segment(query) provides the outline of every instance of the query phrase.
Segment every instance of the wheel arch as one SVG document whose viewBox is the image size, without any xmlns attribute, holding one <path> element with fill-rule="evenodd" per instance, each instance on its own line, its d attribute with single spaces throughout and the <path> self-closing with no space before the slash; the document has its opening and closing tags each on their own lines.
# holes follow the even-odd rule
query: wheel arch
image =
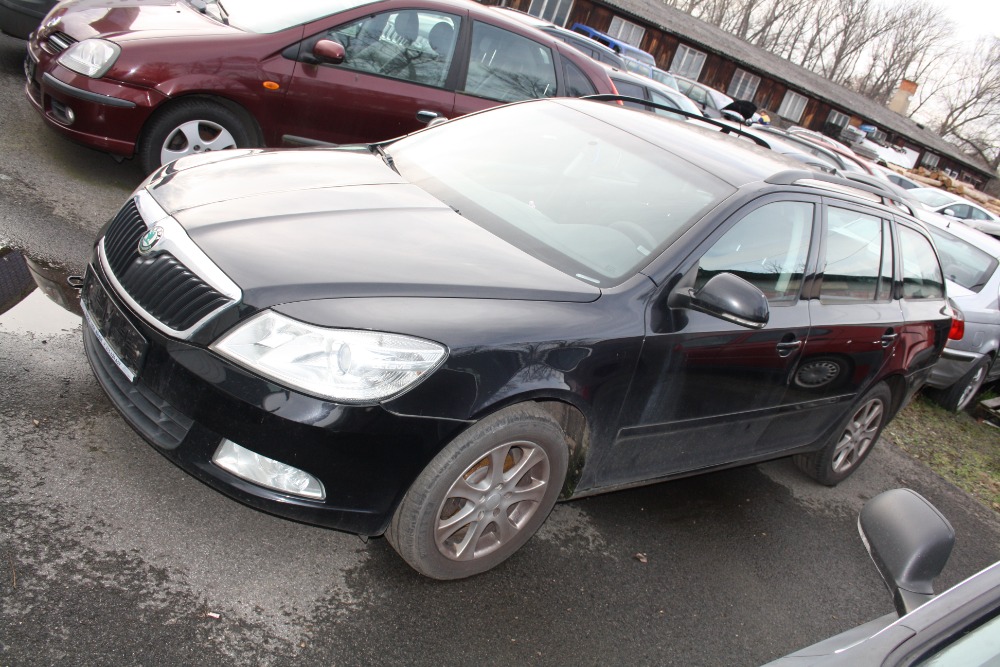
<svg viewBox="0 0 1000 667">
<path fill-rule="evenodd" d="M 181 103 L 193 101 L 203 101 L 220 105 L 238 116 L 253 135 L 253 143 L 257 146 L 263 146 L 264 144 L 262 128 L 256 118 L 245 106 L 230 98 L 210 93 L 189 93 L 171 97 L 157 107 L 153 113 L 147 118 L 139 134 L 139 140 L 136 144 L 137 148 L 147 140 L 149 132 L 155 121 Z"/>
<path fill-rule="evenodd" d="M 503 401 L 491 404 L 473 417 L 477 422 L 499 411 L 516 404 L 533 402 L 552 416 L 560 425 L 567 438 L 569 449 L 569 459 L 566 478 L 559 498 L 563 499 L 572 498 L 588 458 L 590 448 L 593 419 L 592 409 L 572 393 L 554 393 L 534 392 L 509 397 Z"/>
</svg>

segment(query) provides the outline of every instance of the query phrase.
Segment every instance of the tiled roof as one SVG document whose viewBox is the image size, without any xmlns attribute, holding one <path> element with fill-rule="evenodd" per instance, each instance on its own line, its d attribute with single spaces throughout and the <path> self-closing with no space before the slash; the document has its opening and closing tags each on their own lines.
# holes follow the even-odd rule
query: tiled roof
<svg viewBox="0 0 1000 667">
<path fill-rule="evenodd" d="M 933 132 L 919 125 L 915 121 L 878 104 L 872 100 L 833 82 L 812 71 L 745 41 L 713 25 L 667 5 L 660 0 L 599 0 L 603 3 L 637 19 L 656 26 L 665 32 L 675 35 L 685 43 L 717 53 L 746 68 L 780 82 L 807 95 L 859 116 L 885 130 L 903 137 L 934 152 L 948 157 L 970 168 L 992 177 L 997 174 L 981 159 L 966 154 Z"/>
</svg>

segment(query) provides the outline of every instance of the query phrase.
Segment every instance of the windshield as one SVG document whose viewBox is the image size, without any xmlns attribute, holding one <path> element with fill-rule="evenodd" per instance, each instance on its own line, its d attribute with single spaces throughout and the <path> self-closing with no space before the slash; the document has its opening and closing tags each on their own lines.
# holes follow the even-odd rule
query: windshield
<svg viewBox="0 0 1000 667">
<path fill-rule="evenodd" d="M 909 189 L 909 196 L 918 201 L 932 207 L 938 207 L 956 203 L 956 200 L 952 197 L 939 190 L 922 188 Z"/>
<path fill-rule="evenodd" d="M 929 224 L 925 226 L 934 239 L 945 277 L 955 283 L 974 292 L 979 292 L 986 284 L 997 268 L 998 260 L 970 243 Z"/>
<path fill-rule="evenodd" d="M 255 33 L 273 33 L 343 11 L 374 2 L 376 0 L 296 0 L 295 2 L 279 3 L 272 0 L 223 0 L 229 24 L 242 30 Z"/>
<path fill-rule="evenodd" d="M 735 190 L 711 174 L 628 132 L 558 103 L 532 101 L 458 119 L 401 140 L 387 147 L 400 173 L 413 184 L 423 188 L 472 221 L 537 258 L 588 283 L 606 286 L 617 284 L 631 276 L 707 212 Z M 622 123 L 628 123 L 632 113 L 622 110 Z"/>
</svg>

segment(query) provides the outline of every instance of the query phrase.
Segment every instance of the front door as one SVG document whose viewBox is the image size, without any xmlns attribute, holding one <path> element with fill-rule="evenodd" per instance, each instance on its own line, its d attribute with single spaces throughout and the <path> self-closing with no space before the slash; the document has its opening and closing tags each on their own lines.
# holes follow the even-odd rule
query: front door
<svg viewBox="0 0 1000 667">
<path fill-rule="evenodd" d="M 453 113 L 455 97 L 451 80 L 462 23 L 460 16 L 427 9 L 387 11 L 349 22 L 307 39 L 302 45 L 292 82 L 286 94 L 288 107 L 297 112 L 276 119 L 281 128 L 281 143 L 298 143 L 299 138 L 335 143 L 369 142 L 393 138 L 425 127 L 427 120 L 418 118 L 418 111 L 450 118 Z M 316 63 L 310 54 L 312 47 L 320 38 L 343 44 L 346 56 L 341 64 Z"/>
<path fill-rule="evenodd" d="M 796 372 L 809 335 L 809 304 L 800 298 L 819 208 L 818 201 L 789 201 L 771 198 L 741 209 L 722 236 L 708 242 L 685 275 L 694 277 L 695 290 L 717 273 L 728 272 L 750 281 L 767 295 L 771 318 L 763 329 L 749 329 L 688 309 L 663 318 L 664 297 L 654 300 L 649 307 L 646 339 L 637 371 L 626 401 L 616 442 L 603 468 L 607 474 L 601 485 L 615 485 L 753 458 L 767 451 L 789 447 L 789 442 L 761 441 L 761 436 L 773 423 L 795 418 L 786 408 L 787 389 Z"/>
</svg>

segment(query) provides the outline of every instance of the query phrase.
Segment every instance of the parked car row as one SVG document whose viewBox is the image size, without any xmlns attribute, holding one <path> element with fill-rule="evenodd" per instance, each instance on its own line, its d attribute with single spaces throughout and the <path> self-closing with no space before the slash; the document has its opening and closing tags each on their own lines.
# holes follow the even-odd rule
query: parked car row
<svg viewBox="0 0 1000 667">
<path fill-rule="evenodd" d="M 27 97 L 49 126 L 75 141 L 121 156 L 137 156 L 147 172 L 184 155 L 236 147 L 335 144 L 386 139 L 416 130 L 430 122 L 521 99 L 614 92 L 604 68 L 577 50 L 489 7 L 459 0 L 427 0 L 417 4 L 403 0 L 352 0 L 339 4 L 340 12 L 329 14 L 329 3 L 315 1 L 265 5 L 249 0 L 229 0 L 225 5 L 177 0 L 171 3 L 107 5 L 87 1 L 58 6 L 28 42 Z"/>
</svg>

